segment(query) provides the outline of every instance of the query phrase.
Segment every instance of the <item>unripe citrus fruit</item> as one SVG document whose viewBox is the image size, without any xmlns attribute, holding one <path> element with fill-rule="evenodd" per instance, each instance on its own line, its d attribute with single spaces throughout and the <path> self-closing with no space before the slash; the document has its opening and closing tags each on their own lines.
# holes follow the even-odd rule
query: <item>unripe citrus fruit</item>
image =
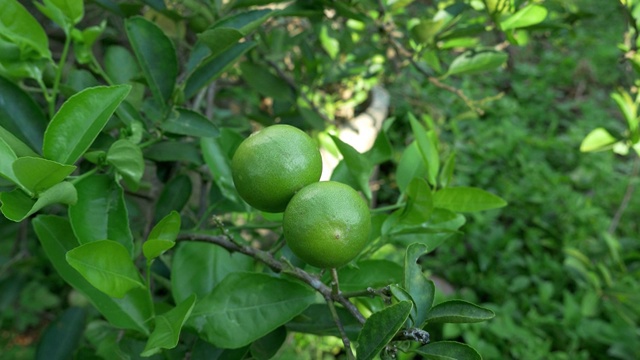
<svg viewBox="0 0 640 360">
<path fill-rule="evenodd" d="M 260 210 L 268 212 L 280 212 L 284 211 L 289 201 L 297 191 L 307 185 L 318 181 L 322 171 L 322 162 L 320 153 L 312 139 L 303 131 L 288 125 L 275 125 L 263 129 L 251 135 L 240 144 L 232 159 L 231 167 L 234 184 L 240 196 L 250 205 Z"/>
<path fill-rule="evenodd" d="M 335 268 L 346 264 L 360 253 L 368 240 L 371 223 L 369 209 L 366 203 L 354 189 L 347 185 L 332 181 L 313 183 L 300 190 L 290 201 L 284 213 L 283 222 L 283 228 L 286 242 L 294 254 L 309 264 L 321 268 Z"/>
</svg>

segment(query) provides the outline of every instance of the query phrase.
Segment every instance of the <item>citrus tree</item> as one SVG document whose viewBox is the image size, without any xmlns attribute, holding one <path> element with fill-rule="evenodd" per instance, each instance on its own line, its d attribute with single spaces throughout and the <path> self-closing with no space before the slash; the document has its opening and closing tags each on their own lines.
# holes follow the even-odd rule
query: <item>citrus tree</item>
<svg viewBox="0 0 640 360">
<path fill-rule="evenodd" d="M 402 353 L 430 358 L 478 359 L 481 355 L 468 345 L 435 337 L 441 323 L 475 323 L 495 317 L 490 309 L 457 299 L 439 300 L 433 280 L 427 277 L 421 259 L 463 229 L 465 214 L 503 207 L 506 201 L 480 188 L 454 186 L 456 153 L 447 151 L 429 114 L 396 108 L 395 116 L 375 121 L 370 147 L 360 150 L 342 135 L 353 127 L 352 115 L 376 108 L 379 87 L 407 76 L 419 77 L 425 84 L 452 95 L 469 113 L 482 114 L 487 103 L 501 94 L 475 99 L 455 86 L 458 78 L 509 66 L 509 48 L 526 44 L 532 30 L 557 27 L 563 20 L 563 4 L 550 2 L 550 10 L 534 1 L 444 1 L 413 4 L 409 1 L 185 1 L 45 0 L 27 8 L 16 0 L 1 0 L 0 9 L 0 209 L 12 234 L 34 239 L 60 277 L 70 286 L 71 304 L 88 306 L 68 308 L 44 334 L 38 350 L 40 355 L 90 353 L 105 357 L 271 358 L 291 333 L 338 337 L 346 358 L 392 358 Z M 318 181 L 323 170 L 318 148 L 339 159 L 328 181 Z M 379 182 L 375 178 L 382 168 L 389 169 Z"/>
</svg>

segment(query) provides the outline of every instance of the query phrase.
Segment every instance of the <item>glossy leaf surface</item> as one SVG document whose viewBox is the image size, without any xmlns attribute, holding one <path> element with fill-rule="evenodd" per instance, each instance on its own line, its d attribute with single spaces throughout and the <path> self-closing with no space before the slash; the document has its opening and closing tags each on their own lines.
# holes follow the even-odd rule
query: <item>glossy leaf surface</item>
<svg viewBox="0 0 640 360">
<path fill-rule="evenodd" d="M 494 317 L 495 313 L 489 309 L 461 300 L 451 300 L 440 303 L 432 308 L 427 315 L 427 321 L 430 323 L 472 323 L 485 321 Z"/>
<path fill-rule="evenodd" d="M 145 357 L 158 353 L 163 349 L 173 349 L 178 343 L 182 328 L 186 321 L 189 317 L 194 307 L 196 299 L 195 295 L 193 295 L 172 309 L 165 313 L 155 317 L 155 327 L 147 342 L 144 350 L 141 355 Z"/>
<path fill-rule="evenodd" d="M 499 197 L 482 189 L 470 187 L 452 187 L 441 189 L 435 193 L 433 199 L 435 207 L 450 210 L 456 212 L 473 212 L 494 209 L 503 207 L 507 205 L 506 201 Z"/>
<path fill-rule="evenodd" d="M 401 301 L 371 315 L 364 324 L 363 328 L 358 337 L 358 342 L 359 346 L 357 350 L 358 356 L 358 360 L 367 360 L 375 358 L 381 351 L 391 340 L 401 328 L 409 316 L 412 308 L 411 302 L 407 301 Z"/>
</svg>

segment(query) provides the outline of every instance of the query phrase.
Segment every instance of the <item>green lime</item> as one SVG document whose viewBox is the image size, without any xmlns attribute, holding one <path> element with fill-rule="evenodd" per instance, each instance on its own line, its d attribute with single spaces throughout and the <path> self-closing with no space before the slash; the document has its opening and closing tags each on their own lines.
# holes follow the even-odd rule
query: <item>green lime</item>
<svg viewBox="0 0 640 360">
<path fill-rule="evenodd" d="M 289 125 L 273 125 L 251 135 L 240 144 L 233 157 L 231 165 L 233 180 L 239 195 L 250 205 L 260 210 L 268 212 L 280 212 L 284 211 L 289 201 L 297 191 L 309 184 L 319 181 L 322 170 L 322 162 L 320 152 L 311 138 L 301 130 Z"/>
<path fill-rule="evenodd" d="M 338 182 L 327 181 L 314 183 L 303 188 L 292 198 L 284 213 L 283 222 L 283 228 L 286 242 L 295 255 L 311 265 L 322 268 L 336 268 L 346 264 L 357 256 L 362 250 L 368 241 L 371 223 L 370 213 L 367 204 L 357 192 L 349 186 Z"/>
</svg>

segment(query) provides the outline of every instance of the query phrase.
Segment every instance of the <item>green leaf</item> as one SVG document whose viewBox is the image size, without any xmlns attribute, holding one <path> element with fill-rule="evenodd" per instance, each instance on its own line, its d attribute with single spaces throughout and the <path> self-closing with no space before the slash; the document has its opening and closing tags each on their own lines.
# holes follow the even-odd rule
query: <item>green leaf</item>
<svg viewBox="0 0 640 360">
<path fill-rule="evenodd" d="M 172 96 L 177 78 L 178 70 L 178 63 L 175 49 L 170 39 L 165 35 L 160 27 L 142 17 L 134 17 L 126 20 L 125 25 L 125 29 L 133 50 L 157 104 L 164 106 Z"/>
<path fill-rule="evenodd" d="M 42 147 L 43 137 L 47 124 L 47 120 L 39 105 L 25 92 L 19 87 L 2 77 L 0 77 L 0 114 L 0 125 L 2 128 L 2 137 L 16 152 L 18 156 L 31 155 L 35 154 L 20 154 L 18 150 L 14 147 L 15 141 L 20 141 L 16 144 L 26 144 L 31 148 L 28 150 L 35 150 L 39 151 Z M 13 139 L 9 139 L 7 133 L 12 135 Z"/>
<path fill-rule="evenodd" d="M 179 213 L 172 211 L 159 222 L 151 231 L 146 241 L 143 245 L 143 253 L 147 259 L 152 259 L 157 257 L 175 245 L 175 241 L 180 230 L 181 220 Z"/>
<path fill-rule="evenodd" d="M 46 158 L 65 164 L 74 164 L 92 144 L 122 100 L 126 97 L 132 87 L 128 85 L 116 85 L 118 86 L 88 88 L 72 96 L 62 105 L 49 124 L 44 135 L 43 152 Z"/>
<path fill-rule="evenodd" d="M 521 28 L 530 26 L 538 24 L 542 22 L 546 17 L 548 13 L 547 9 L 540 5 L 533 4 L 529 4 L 516 12 L 511 16 L 505 19 L 500 22 L 500 28 L 504 31 L 517 28 Z"/>
<path fill-rule="evenodd" d="M 494 317 L 495 313 L 489 309 L 461 300 L 451 300 L 440 303 L 432 308 L 427 315 L 427 322 L 432 323 L 472 323 L 485 321 Z"/>
<path fill-rule="evenodd" d="M 109 46 L 106 50 L 104 56 L 104 63 L 105 71 L 114 84 L 125 84 L 136 77 L 140 75 L 140 69 L 133 55 L 125 48 L 121 46 Z"/>
<path fill-rule="evenodd" d="M 628 125 L 629 131 L 629 136 L 633 144 L 637 143 L 640 138 L 639 130 L 638 107 L 637 103 L 632 99 L 630 94 L 624 90 L 621 89 L 611 95 L 612 99 L 616 102 Z"/>
<path fill-rule="evenodd" d="M 265 67 L 245 61 L 240 64 L 240 68 L 243 80 L 252 88 L 265 97 L 270 97 L 276 100 L 282 100 L 284 101 L 293 99 L 293 93 L 291 87 L 282 79 L 273 74 Z"/>
<path fill-rule="evenodd" d="M 59 203 L 66 204 L 74 204 L 77 200 L 77 194 L 76 189 L 70 182 L 62 182 L 53 186 L 40 194 L 36 201 L 31 198 L 20 189 L 16 189 L 8 193 L 0 193 L 0 202 L 2 202 L 2 207 L 0 207 L 0 211 L 9 219 L 16 222 L 21 221 L 48 205 Z"/>
<path fill-rule="evenodd" d="M 409 119 L 414 137 L 426 168 L 427 170 L 427 179 L 431 185 L 435 186 L 440 164 L 437 146 L 431 135 L 432 131 L 427 132 L 423 125 L 409 112 Z"/>
<path fill-rule="evenodd" d="M 481 49 L 479 50 L 471 50 L 467 51 L 453 60 L 445 76 L 465 74 L 471 74 L 493 70 L 503 65 L 508 60 L 508 55 L 504 52 L 486 49 Z"/>
<path fill-rule="evenodd" d="M 78 242 L 74 235 L 69 223 L 66 219 L 60 217 L 45 215 L 39 215 L 33 221 L 33 226 L 44 251 L 58 273 L 64 280 L 76 289 L 85 294 L 100 313 L 104 315 L 109 322 L 119 328 L 129 329 L 141 332 L 145 334 L 149 334 L 148 323 L 151 313 L 147 292 L 143 289 L 131 291 L 124 299 L 114 299 L 103 293 L 91 285 L 73 268 L 66 261 L 66 252 L 78 246 Z"/>
<path fill-rule="evenodd" d="M 405 225 L 416 225 L 421 224 L 429 220 L 433 211 L 433 200 L 432 191 L 427 182 L 421 178 L 414 178 L 406 189 L 407 203 L 400 217 L 400 222 Z"/>
<path fill-rule="evenodd" d="M 9 148 L 15 153 L 16 157 L 22 157 L 27 156 L 36 157 L 40 156 L 27 145 L 7 130 L 0 126 L 0 140 L 4 141 Z M 12 162 L 6 165 L 11 166 Z"/>
<path fill-rule="evenodd" d="M 292 320 L 286 323 L 287 329 L 296 332 L 312 334 L 322 336 L 331 336 L 340 337 L 341 335 L 332 317 L 330 310 L 327 304 L 312 304 L 303 312 Z M 353 316 L 349 311 L 341 307 L 336 307 L 336 311 L 346 333 L 349 338 L 356 338 L 363 326 Z"/>
<path fill-rule="evenodd" d="M 403 270 L 401 266 L 394 262 L 386 260 L 374 259 L 357 262 L 356 267 L 343 267 L 338 270 L 338 277 L 340 281 L 340 289 L 346 292 L 363 290 L 369 287 L 376 288 L 380 288 L 395 283 L 401 282 L 403 277 Z"/>
<path fill-rule="evenodd" d="M 155 317 L 155 327 L 149 338 L 144 350 L 140 356 L 147 357 L 160 352 L 163 349 L 171 349 L 177 346 L 179 339 L 181 330 L 189 317 L 194 307 L 196 300 L 196 296 L 192 295 L 187 299 L 179 304 L 174 308 L 163 314 Z"/>
<path fill-rule="evenodd" d="M 163 141 L 145 148 L 144 152 L 144 158 L 160 162 L 181 161 L 197 165 L 201 165 L 203 162 L 202 157 L 198 148 L 194 143 L 171 141 Z"/>
<path fill-rule="evenodd" d="M 427 318 L 427 314 L 433 305 L 435 290 L 435 286 L 433 282 L 425 277 L 423 273 L 422 268 L 418 263 L 419 257 L 429 251 L 426 245 L 416 243 L 409 246 L 406 251 L 404 268 L 405 272 L 404 277 L 404 287 L 411 297 L 414 304 L 415 312 L 415 318 L 413 318 L 413 327 L 421 328 Z"/>
<path fill-rule="evenodd" d="M 66 258 L 68 263 L 75 269 L 92 285 L 101 291 L 110 296 L 118 298 L 122 298 L 131 290 L 135 288 L 144 288 L 144 285 L 127 249 L 119 243 L 111 240 L 99 240 L 84 244 L 67 252 Z"/>
<path fill-rule="evenodd" d="M 0 136 L 0 175 L 13 182 L 17 185 L 19 182 L 14 174 L 12 164 L 17 158 L 16 154 L 10 146 Z"/>
<path fill-rule="evenodd" d="M 181 212 L 191 196 L 192 190 L 192 183 L 190 177 L 184 174 L 182 174 L 173 178 L 164 186 L 155 206 L 154 222 L 158 222 L 173 211 Z"/>
<path fill-rule="evenodd" d="M 360 191 L 362 191 L 366 198 L 370 200 L 372 196 L 371 190 L 369 186 L 369 181 L 373 168 L 364 154 L 360 153 L 351 146 L 338 138 L 337 136 L 331 135 L 331 137 L 343 157 L 346 164 L 347 168 L 353 179 L 355 179 Z"/>
<path fill-rule="evenodd" d="M 251 344 L 250 349 L 253 358 L 257 360 L 268 360 L 274 358 L 278 351 L 282 346 L 287 338 L 287 327 L 281 326 Z"/>
<path fill-rule="evenodd" d="M 202 138 L 200 142 L 203 156 L 212 175 L 214 181 L 225 197 L 235 202 L 240 202 L 240 198 L 236 191 L 232 176 L 229 158 L 223 150 L 221 143 L 221 139 L 207 138 Z"/>
<path fill-rule="evenodd" d="M 113 143 L 110 147 L 106 155 L 106 161 L 114 167 L 123 177 L 127 185 L 133 189 L 137 189 L 144 172 L 144 161 L 142 152 L 139 146 L 126 139 L 120 139 Z"/>
<path fill-rule="evenodd" d="M 455 166 L 456 152 L 452 152 L 447 158 L 444 165 L 439 177 L 439 182 L 443 188 L 448 187 L 452 180 Z"/>
<path fill-rule="evenodd" d="M 238 13 L 222 19 L 213 25 L 212 28 L 223 28 L 236 29 L 244 36 L 255 30 L 270 17 L 273 15 L 273 10 L 267 9 L 262 9 L 258 10 L 252 10 Z"/>
<path fill-rule="evenodd" d="M 78 24 L 82 19 L 84 15 L 84 4 L 83 0 L 45 0 L 45 4 L 50 3 L 56 6 L 71 22 L 74 25 Z"/>
<path fill-rule="evenodd" d="M 261 273 L 231 273 L 207 296 L 198 302 L 189 321 L 206 341 L 210 342 L 219 347 L 230 348 L 240 348 L 264 336 L 280 326 L 286 323 L 302 312 L 315 301 L 315 292 L 309 287 L 293 282 Z"/>
<path fill-rule="evenodd" d="M 415 178 L 426 177 L 427 175 L 427 167 L 423 159 L 419 148 L 417 142 L 413 141 L 405 148 L 400 159 L 396 172 L 396 182 L 401 192 L 405 193 L 411 181 Z"/>
<path fill-rule="evenodd" d="M 451 341 L 441 341 L 428 344 L 412 351 L 429 360 L 482 360 L 482 358 L 478 352 L 474 348 L 462 343 Z"/>
<path fill-rule="evenodd" d="M 252 41 L 246 41 L 237 44 L 219 54 L 206 57 L 190 74 L 186 82 L 184 93 L 186 98 L 188 99 L 195 95 L 200 89 L 216 79 L 227 69 L 240 59 L 241 56 L 258 44 Z"/>
<path fill-rule="evenodd" d="M 219 136 L 219 130 L 215 124 L 200 113 L 188 109 L 178 108 L 174 115 L 161 124 L 161 127 L 164 131 L 176 134 L 197 137 L 215 137 Z"/>
<path fill-rule="evenodd" d="M 46 328 L 37 346 L 35 360 L 42 360 L 67 359 L 72 358 L 82 339 L 87 316 L 87 312 L 85 308 L 72 307 L 69 308 Z"/>
<path fill-rule="evenodd" d="M 450 187 L 441 189 L 434 194 L 434 206 L 440 208 L 450 210 L 456 212 L 474 212 L 498 208 L 506 206 L 507 202 L 497 196 L 478 188 L 468 187 Z"/>
<path fill-rule="evenodd" d="M 11 41 L 19 46 L 24 52 L 21 57 L 23 59 L 30 59 L 36 56 L 51 59 L 51 54 L 48 48 L 48 38 L 43 28 L 33 16 L 16 0 L 3 0 L 0 4 L 0 33 Z M 32 50 L 37 54 L 30 54 Z"/>
<path fill-rule="evenodd" d="M 33 194 L 38 194 L 61 182 L 75 170 L 77 166 L 61 164 L 50 160 L 37 157 L 22 157 L 15 160 L 12 165 L 14 174 L 21 185 Z"/>
<path fill-rule="evenodd" d="M 227 50 L 239 41 L 244 36 L 242 32 L 236 29 L 230 28 L 211 28 L 213 29 L 208 29 L 198 35 L 198 40 L 207 46 L 211 50 L 210 56 L 215 56 Z"/>
<path fill-rule="evenodd" d="M 92 175 L 77 182 L 78 200 L 75 205 L 69 207 L 69 217 L 74 232 L 80 243 L 84 244 L 100 240 L 109 239 L 119 243 L 127 250 L 129 254 L 133 254 L 133 238 L 129 225 L 128 213 L 125 202 L 123 189 L 110 177 L 106 175 Z"/>
<path fill-rule="evenodd" d="M 408 301 L 402 301 L 397 303 L 371 315 L 366 321 L 358 337 L 358 360 L 367 360 L 375 358 L 380 352 L 393 338 L 402 327 L 406 321 L 412 309 L 412 304 Z"/>
<path fill-rule="evenodd" d="M 195 294 L 201 299 L 208 295 L 229 273 L 252 270 L 253 266 L 252 258 L 238 253 L 231 254 L 225 249 L 208 243 L 192 242 L 181 242 L 173 255 L 171 280 L 173 297 L 176 303 L 181 302 L 188 298 L 191 294 Z"/>
<path fill-rule="evenodd" d="M 586 152 L 601 151 L 610 149 L 618 140 L 609 133 L 606 129 L 602 128 L 596 128 L 589 133 L 584 139 L 581 144 L 580 149 L 581 152 Z"/>
</svg>

